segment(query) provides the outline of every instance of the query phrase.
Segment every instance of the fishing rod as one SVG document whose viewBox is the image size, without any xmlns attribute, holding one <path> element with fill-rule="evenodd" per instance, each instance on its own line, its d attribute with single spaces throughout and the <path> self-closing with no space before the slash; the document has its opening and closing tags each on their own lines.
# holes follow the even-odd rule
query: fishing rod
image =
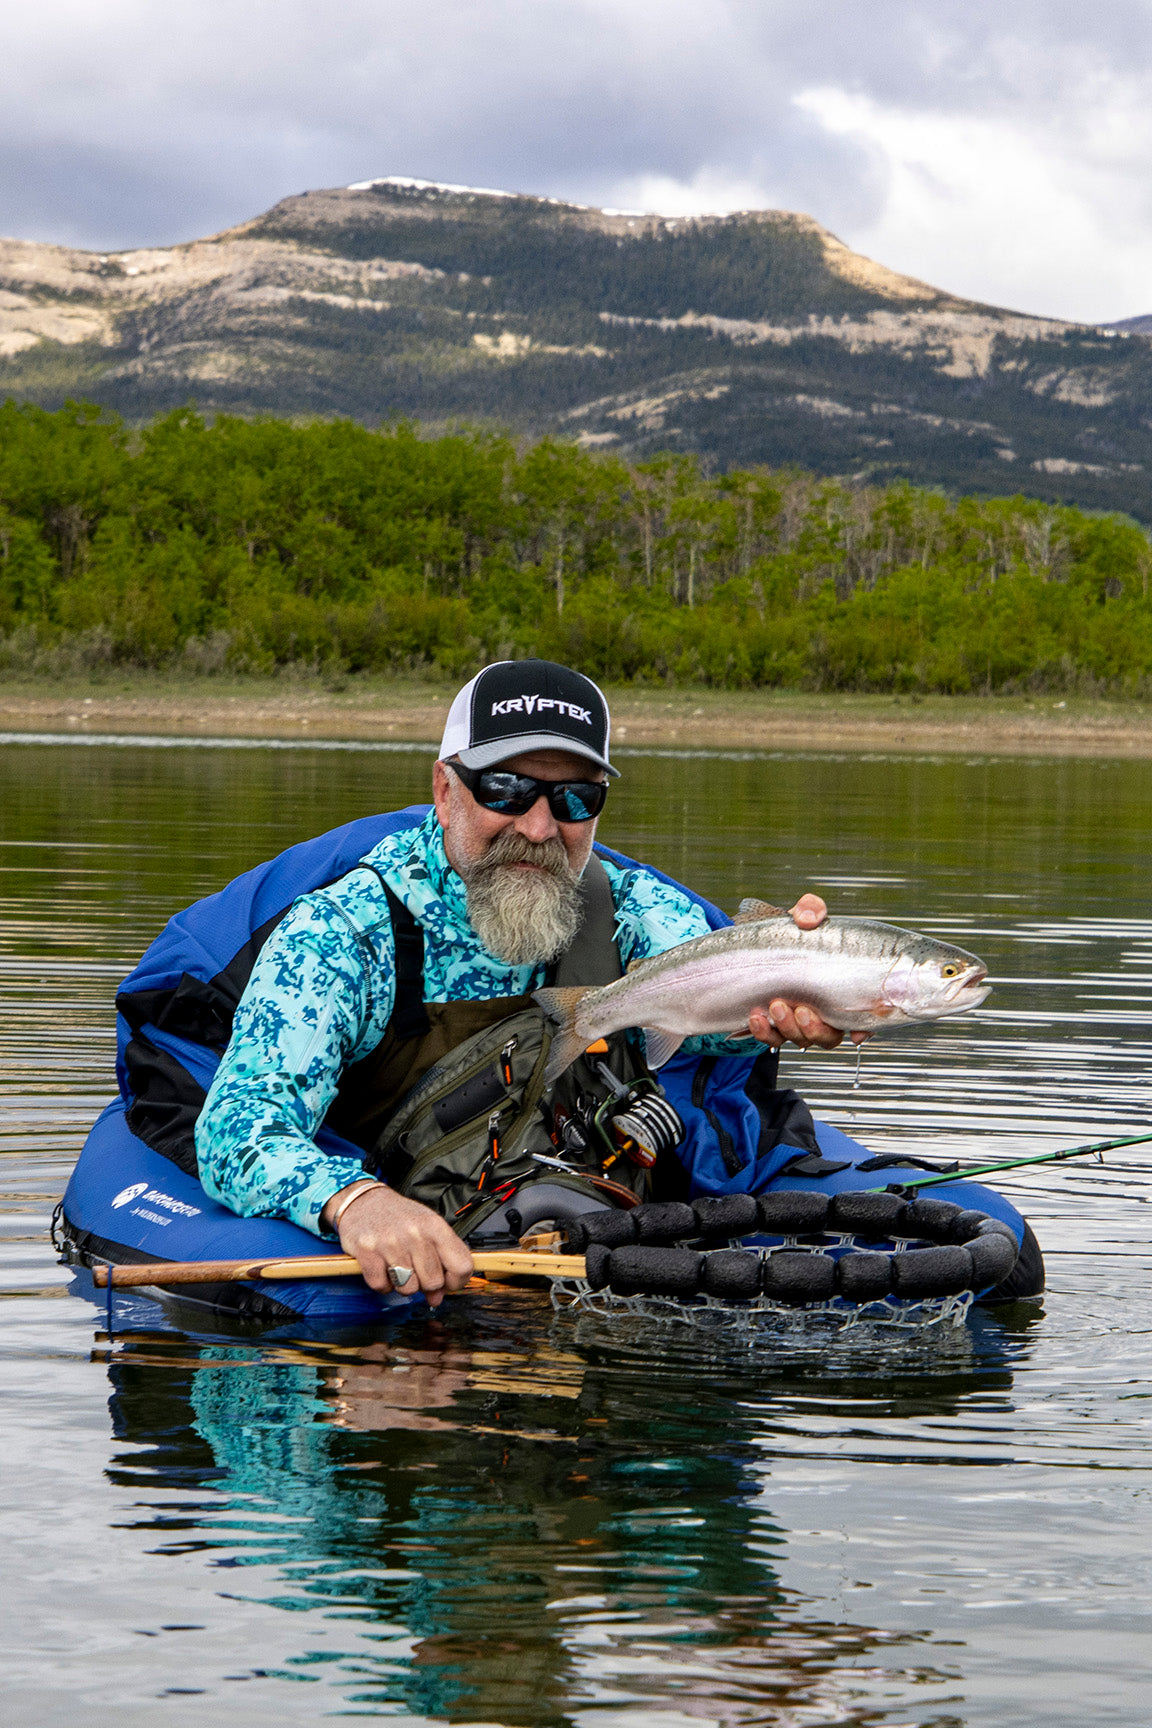
<svg viewBox="0 0 1152 1728">
<path fill-rule="evenodd" d="M 906 1189 L 923 1188 L 946 1183 L 962 1181 L 985 1175 L 997 1175 L 1003 1172 L 1023 1167 L 1056 1162 L 1083 1156 L 1094 1155 L 1152 1141 L 1152 1132 L 1136 1136 L 1116 1139 L 1087 1145 L 976 1166 L 954 1167 L 952 1171 L 941 1171 L 909 1178 L 896 1186 Z M 867 1192 L 887 1192 L 887 1187 L 878 1187 Z"/>
</svg>

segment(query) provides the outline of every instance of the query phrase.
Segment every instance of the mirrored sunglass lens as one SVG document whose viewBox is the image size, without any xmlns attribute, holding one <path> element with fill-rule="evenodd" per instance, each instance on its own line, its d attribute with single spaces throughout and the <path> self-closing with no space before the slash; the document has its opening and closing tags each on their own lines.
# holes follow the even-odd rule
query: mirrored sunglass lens
<svg viewBox="0 0 1152 1728">
<path fill-rule="evenodd" d="M 521 814 L 529 808 L 539 794 L 534 782 L 516 775 L 495 773 L 483 775 L 478 790 L 480 801 L 488 808 L 501 813 Z"/>
<path fill-rule="evenodd" d="M 598 813 L 602 800 L 602 790 L 597 784 L 568 783 L 557 787 L 553 803 L 561 803 L 564 814 L 554 808 L 554 812 L 560 820 L 579 821 L 589 820 Z"/>
</svg>

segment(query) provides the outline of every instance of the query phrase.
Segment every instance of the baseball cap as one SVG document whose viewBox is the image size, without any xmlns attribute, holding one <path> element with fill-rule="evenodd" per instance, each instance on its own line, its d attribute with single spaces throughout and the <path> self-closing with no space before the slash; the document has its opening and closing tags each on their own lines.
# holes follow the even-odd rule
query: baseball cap
<svg viewBox="0 0 1152 1728">
<path fill-rule="evenodd" d="M 466 768 L 485 769 L 522 753 L 544 749 L 561 750 L 581 755 L 615 777 L 619 772 L 608 761 L 610 719 L 605 696 L 591 680 L 570 668 L 543 659 L 495 662 L 478 673 L 456 696 L 449 712 L 439 754 L 442 760 L 457 755 Z"/>
</svg>

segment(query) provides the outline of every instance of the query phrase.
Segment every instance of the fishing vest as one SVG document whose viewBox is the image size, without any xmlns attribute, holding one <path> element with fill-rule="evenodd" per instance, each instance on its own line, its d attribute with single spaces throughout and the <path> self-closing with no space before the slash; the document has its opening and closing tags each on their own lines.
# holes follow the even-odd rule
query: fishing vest
<svg viewBox="0 0 1152 1728">
<path fill-rule="evenodd" d="M 543 1183 L 597 1200 L 629 1204 L 648 1195 L 650 1162 L 626 1136 L 619 1145 L 596 1122 L 620 1094 L 655 1088 L 640 1057 L 621 1032 L 603 1041 L 603 1048 L 579 1059 L 546 1091 L 542 1078 L 552 1033 L 531 996 L 429 1003 L 423 999 L 423 929 L 381 877 L 391 917 L 396 959 L 394 1008 L 384 1035 L 373 1051 L 344 1071 L 324 1124 L 365 1149 L 365 1167 L 399 1191 L 437 1210 L 465 1234 L 476 1230 L 524 1188 Z M 577 936 L 548 972 L 548 982 L 571 986 L 608 984 L 622 975 L 610 881 L 599 860 L 591 857 L 581 879 L 582 918 Z"/>
<path fill-rule="evenodd" d="M 118 1075 L 130 1129 L 153 1149 L 196 1176 L 195 1126 L 215 1070 L 231 1035 L 233 1016 L 260 950 L 297 898 L 342 878 L 386 837 L 421 825 L 429 808 L 417 806 L 352 823 L 292 848 L 174 916 L 117 992 Z M 535 1039 L 546 1036 L 538 1010 L 521 998 L 425 1004 L 422 978 L 423 932 L 402 903 L 388 890 L 396 950 L 396 1002 L 382 1043 L 342 1074 L 336 1098 L 314 1141 L 332 1156 L 354 1156 L 403 1185 L 406 1148 L 386 1143 L 386 1129 L 403 1101 L 433 1070 L 460 1053 L 485 1054 L 471 1043 L 517 1015 L 529 1015 L 537 1025 Z M 598 845 L 584 878 L 585 917 L 579 935 L 549 981 L 570 984 L 604 983 L 620 975 L 611 887 L 595 854 L 670 882 L 659 872 Z M 603 1077 L 582 1059 L 564 1079 L 560 1112 L 566 1129 Z M 642 1067 L 621 1036 L 599 1057 L 625 1085 L 643 1076 Z M 645 1187 L 643 1171 L 619 1159 L 606 1177 L 634 1192 Z M 515 1091 L 528 1084 L 520 1072 L 533 1043 L 521 1029 L 513 1058 Z M 715 928 L 728 921 L 718 909 L 683 888 Z M 540 1150 L 534 1122 L 531 1147 L 520 1147 L 527 1157 Z M 496 1036 L 495 1060 L 508 1041 Z M 546 1123 L 549 1137 L 557 1131 L 554 1118 Z M 556 1153 L 555 1139 L 542 1156 Z"/>
</svg>

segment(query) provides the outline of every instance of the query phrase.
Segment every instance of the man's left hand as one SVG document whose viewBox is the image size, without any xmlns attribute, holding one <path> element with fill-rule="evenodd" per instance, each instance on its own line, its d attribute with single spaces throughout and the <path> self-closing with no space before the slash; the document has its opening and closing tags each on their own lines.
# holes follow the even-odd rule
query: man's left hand
<svg viewBox="0 0 1152 1728">
<path fill-rule="evenodd" d="M 829 1025 L 815 1009 L 805 1003 L 793 1006 L 782 1000 L 774 1000 L 764 1009 L 754 1009 L 749 1016 L 749 1029 L 752 1036 L 777 1050 L 787 1041 L 803 1049 L 813 1046 L 830 1049 L 839 1045 L 844 1037 L 843 1031 Z M 800 929 L 815 929 L 829 915 L 826 903 L 817 895 L 809 893 L 802 896 L 791 910 L 793 921 Z M 859 1044 L 870 1035 L 866 1032 L 852 1032 L 852 1042 Z"/>
</svg>

